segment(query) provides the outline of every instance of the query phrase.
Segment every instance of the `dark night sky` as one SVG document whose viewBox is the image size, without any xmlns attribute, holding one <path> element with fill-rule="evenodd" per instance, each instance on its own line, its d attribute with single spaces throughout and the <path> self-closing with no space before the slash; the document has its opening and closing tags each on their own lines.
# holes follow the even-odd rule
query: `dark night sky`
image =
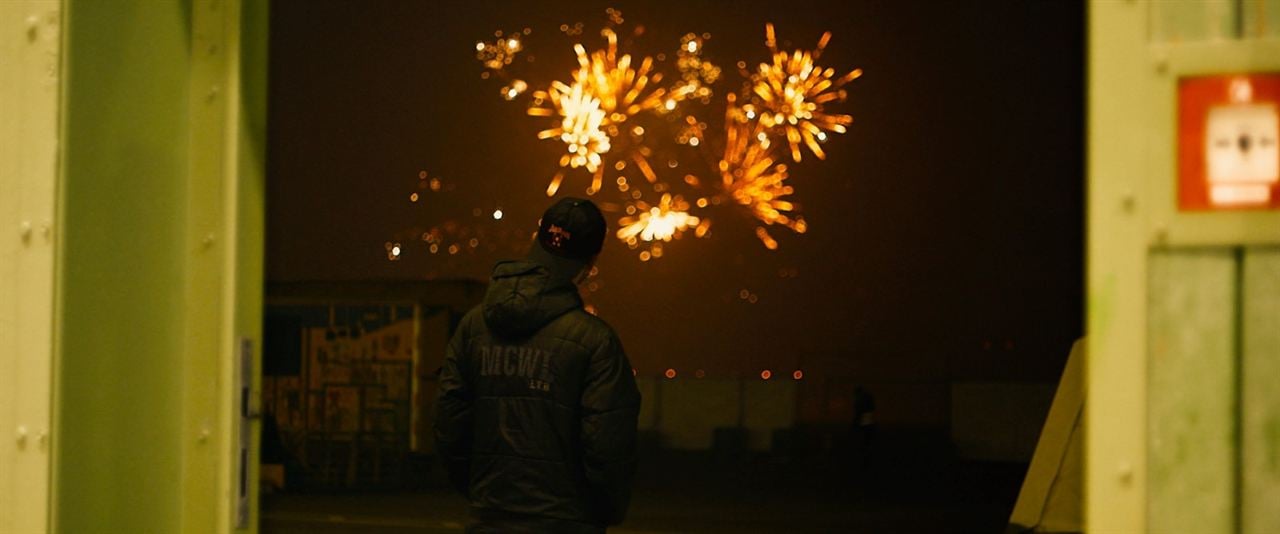
<svg viewBox="0 0 1280 534">
<path fill-rule="evenodd" d="M 781 40 L 809 49 L 825 29 L 835 34 L 821 62 L 843 71 L 859 66 L 866 74 L 850 85 L 850 100 L 834 108 L 855 116 L 850 132 L 827 142 L 828 159 L 793 165 L 791 181 L 810 229 L 804 236 L 778 230 L 779 251 L 764 250 L 746 218 L 717 217 L 711 238 L 675 241 L 660 260 L 645 263 L 612 238 L 600 260 L 602 288 L 588 298 L 619 333 L 641 373 L 703 368 L 713 375 L 804 366 L 881 382 L 943 382 L 949 380 L 1054 380 L 1082 324 L 1083 7 L 1071 2 L 965 3 L 921 2 L 699 2 L 272 2 L 267 276 L 272 280 L 483 278 L 494 261 L 514 255 L 548 202 L 543 192 L 560 148 L 534 138 L 546 122 L 523 115 L 523 105 L 498 98 L 499 81 L 481 79 L 473 45 L 500 30 L 534 28 L 526 42 L 538 60 L 523 67 L 531 80 L 567 79 L 573 44 L 556 27 L 583 21 L 589 50 L 610 5 L 649 30 L 634 44 L 640 53 L 672 52 L 684 32 L 711 32 L 706 58 L 728 68 L 710 109 L 721 110 L 723 93 L 737 88 L 736 60 L 764 61 L 763 24 L 774 21 Z M 417 235 L 447 219 L 486 234 L 481 248 L 454 256 L 431 255 Z M 409 203 L 420 169 L 456 188 Z M 383 245 L 391 239 L 405 243 L 402 261 L 388 262 Z M 587 178 L 569 178 L 561 193 L 581 194 Z M 743 288 L 760 295 L 755 305 L 737 298 Z M 507 214 L 497 223 L 487 216 L 498 206 Z M 778 271 L 793 268 L 799 276 L 781 278 Z"/>
</svg>

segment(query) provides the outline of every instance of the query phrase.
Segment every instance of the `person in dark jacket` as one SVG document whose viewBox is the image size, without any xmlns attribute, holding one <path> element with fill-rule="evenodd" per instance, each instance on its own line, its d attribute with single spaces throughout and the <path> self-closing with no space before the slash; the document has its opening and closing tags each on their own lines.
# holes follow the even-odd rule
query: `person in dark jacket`
<svg viewBox="0 0 1280 534">
<path fill-rule="evenodd" d="M 483 303 L 465 315 L 448 345 L 440 374 L 435 437 L 452 485 L 469 499 L 472 522 L 467 532 L 604 532 L 607 526 L 620 524 L 628 507 L 636 460 L 636 436 L 640 398 L 632 369 L 616 333 L 604 321 L 585 311 L 576 284 L 584 280 L 603 244 L 607 226 L 598 208 L 588 200 L 565 198 L 548 208 L 540 221 L 537 236 L 526 259 L 496 264 Z"/>
</svg>

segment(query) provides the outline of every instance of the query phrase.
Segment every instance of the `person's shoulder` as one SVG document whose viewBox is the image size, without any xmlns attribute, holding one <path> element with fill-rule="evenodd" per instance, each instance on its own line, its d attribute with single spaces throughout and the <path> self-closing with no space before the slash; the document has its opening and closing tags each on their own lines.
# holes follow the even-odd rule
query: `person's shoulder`
<svg viewBox="0 0 1280 534">
<path fill-rule="evenodd" d="M 617 334 L 610 324 L 598 316 L 579 307 L 568 314 L 581 331 L 581 338 L 589 344 L 594 345 L 606 343 L 616 343 L 619 339 Z"/>
<path fill-rule="evenodd" d="M 455 335 L 462 334 L 466 336 L 474 335 L 479 327 L 484 326 L 484 322 L 482 306 L 478 305 L 473 307 L 463 314 L 456 324 Z"/>
</svg>

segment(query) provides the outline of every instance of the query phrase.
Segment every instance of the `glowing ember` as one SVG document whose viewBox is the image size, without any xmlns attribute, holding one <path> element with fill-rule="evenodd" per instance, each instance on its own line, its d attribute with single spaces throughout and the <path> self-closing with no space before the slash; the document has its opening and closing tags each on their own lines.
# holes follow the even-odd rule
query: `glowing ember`
<svg viewBox="0 0 1280 534">
<path fill-rule="evenodd" d="M 475 44 L 476 58 L 488 69 L 495 71 L 500 71 L 505 67 L 513 63 L 517 55 L 524 49 L 523 45 L 522 36 L 529 34 L 531 30 L 527 29 L 523 32 L 514 32 L 504 38 L 501 31 L 495 32 L 496 41 L 490 42 L 479 41 Z"/>
</svg>

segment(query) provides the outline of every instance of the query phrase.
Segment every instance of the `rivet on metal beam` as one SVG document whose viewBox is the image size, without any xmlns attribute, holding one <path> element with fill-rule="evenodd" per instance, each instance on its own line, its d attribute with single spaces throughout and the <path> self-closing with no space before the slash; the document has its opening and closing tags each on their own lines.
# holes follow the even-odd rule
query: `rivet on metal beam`
<svg viewBox="0 0 1280 534">
<path fill-rule="evenodd" d="M 207 442 L 211 434 L 210 430 L 207 428 L 201 430 L 198 438 L 198 442 L 203 443 Z"/>
<path fill-rule="evenodd" d="M 215 100 L 219 92 L 219 87 L 215 85 L 210 88 L 206 96 L 207 101 L 211 102 Z"/>
<path fill-rule="evenodd" d="M 36 42 L 38 35 L 38 19 L 33 15 L 27 17 L 25 21 L 27 28 L 27 37 L 29 42 Z"/>
<path fill-rule="evenodd" d="M 1132 482 L 1133 474 L 1133 469 L 1131 464 L 1126 461 L 1121 461 L 1117 467 L 1117 476 L 1120 483 L 1127 486 Z"/>
<path fill-rule="evenodd" d="M 30 221 L 22 221 L 20 224 L 20 235 L 21 239 L 25 242 L 29 241 L 31 234 L 32 229 Z"/>
<path fill-rule="evenodd" d="M 202 240 L 202 246 L 206 249 L 211 247 L 215 241 L 215 237 L 213 233 L 207 233 Z"/>
<path fill-rule="evenodd" d="M 1121 197 L 1121 207 L 1125 213 L 1131 213 L 1135 210 L 1136 200 L 1133 194 L 1129 193 L 1125 194 Z"/>
<path fill-rule="evenodd" d="M 1162 51 L 1154 53 L 1153 65 L 1157 73 L 1164 74 L 1168 71 L 1169 65 L 1169 61 L 1167 55 Z"/>
<path fill-rule="evenodd" d="M 47 220 L 43 222 L 41 229 L 42 236 L 48 241 L 51 235 L 51 222 Z"/>
<path fill-rule="evenodd" d="M 26 443 L 27 435 L 27 430 L 25 426 L 19 425 L 16 430 L 16 441 L 18 445 L 18 448 L 24 448 Z"/>
</svg>

